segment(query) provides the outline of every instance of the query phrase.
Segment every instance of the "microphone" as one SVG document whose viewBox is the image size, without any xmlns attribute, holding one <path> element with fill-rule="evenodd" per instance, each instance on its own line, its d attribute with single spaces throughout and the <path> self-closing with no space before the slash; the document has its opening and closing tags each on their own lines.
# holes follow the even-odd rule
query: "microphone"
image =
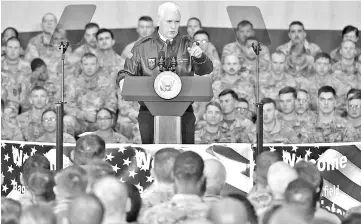
<svg viewBox="0 0 361 224">
<path fill-rule="evenodd" d="M 165 65 L 165 53 L 164 51 L 160 51 L 158 55 L 158 61 L 159 71 L 163 72 Z"/>
<path fill-rule="evenodd" d="M 177 65 L 177 58 L 175 54 L 171 56 L 170 61 L 171 71 L 174 72 L 175 72 Z"/>
</svg>

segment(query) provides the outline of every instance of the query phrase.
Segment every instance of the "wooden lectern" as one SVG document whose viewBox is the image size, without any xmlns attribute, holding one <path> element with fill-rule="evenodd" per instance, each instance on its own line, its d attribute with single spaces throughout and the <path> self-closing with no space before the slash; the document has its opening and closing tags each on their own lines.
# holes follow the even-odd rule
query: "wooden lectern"
<svg viewBox="0 0 361 224">
<path fill-rule="evenodd" d="M 122 91 L 122 97 L 127 101 L 143 101 L 151 113 L 154 117 L 154 144 L 182 144 L 181 127 L 181 117 L 192 102 L 207 102 L 211 100 L 213 95 L 211 79 L 209 77 L 193 76 L 187 76 L 181 77 L 182 87 L 181 92 L 175 98 L 168 100 L 162 98 L 158 96 L 154 89 L 154 78 L 149 76 L 129 76 L 125 78 Z"/>
</svg>

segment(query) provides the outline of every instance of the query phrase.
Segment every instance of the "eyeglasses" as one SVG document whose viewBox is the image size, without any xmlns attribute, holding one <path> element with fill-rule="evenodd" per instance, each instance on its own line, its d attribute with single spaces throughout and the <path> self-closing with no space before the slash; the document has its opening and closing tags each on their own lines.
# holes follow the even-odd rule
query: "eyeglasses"
<svg viewBox="0 0 361 224">
<path fill-rule="evenodd" d="M 361 105 L 348 105 L 348 108 L 353 109 L 357 109 L 361 108 Z"/>
<path fill-rule="evenodd" d="M 302 103 L 306 103 L 308 101 L 305 99 L 297 99 L 297 102 Z"/>
<path fill-rule="evenodd" d="M 96 117 L 97 121 L 105 121 L 113 119 L 110 117 L 97 117 L 97 119 Z"/>
<path fill-rule="evenodd" d="M 237 107 L 236 110 L 242 112 L 246 111 L 248 109 L 246 108 Z"/>
<path fill-rule="evenodd" d="M 56 119 L 54 116 L 53 118 L 45 119 L 43 119 L 43 122 L 48 123 L 56 121 Z"/>
<path fill-rule="evenodd" d="M 201 44 L 205 44 L 209 41 L 205 40 L 198 40 L 200 41 L 196 41 L 197 43 Z"/>
</svg>

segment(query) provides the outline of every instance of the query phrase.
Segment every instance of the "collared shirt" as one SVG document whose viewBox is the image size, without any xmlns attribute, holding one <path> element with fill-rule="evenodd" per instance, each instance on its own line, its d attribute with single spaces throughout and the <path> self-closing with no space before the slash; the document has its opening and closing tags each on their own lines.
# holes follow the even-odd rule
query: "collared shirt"
<svg viewBox="0 0 361 224">
<path fill-rule="evenodd" d="M 150 209 L 146 211 L 144 215 L 144 219 L 140 221 L 140 223 L 149 224 L 169 224 L 182 223 L 190 219 L 195 219 L 206 218 L 208 211 L 209 207 L 202 199 L 202 198 L 197 195 L 187 194 L 175 194 L 169 202 L 167 202 L 157 205 Z"/>
</svg>

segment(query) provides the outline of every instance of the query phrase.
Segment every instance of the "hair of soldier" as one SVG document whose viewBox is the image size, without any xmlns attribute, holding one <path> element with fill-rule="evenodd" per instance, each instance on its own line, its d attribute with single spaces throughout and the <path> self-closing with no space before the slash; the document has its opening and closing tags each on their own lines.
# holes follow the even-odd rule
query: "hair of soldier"
<svg viewBox="0 0 361 224">
<path fill-rule="evenodd" d="M 334 96 L 335 97 L 337 96 L 336 93 L 335 89 L 333 87 L 329 86 L 323 86 L 319 88 L 318 93 L 318 98 L 321 94 L 322 93 L 332 93 Z"/>
<path fill-rule="evenodd" d="M 347 93 L 346 97 L 347 96 L 346 98 L 348 99 L 349 97 L 349 95 L 357 93 L 361 93 L 361 89 L 351 88 Z"/>
<path fill-rule="evenodd" d="M 167 183 L 173 183 L 174 181 L 173 172 L 172 174 L 175 163 L 176 157 L 180 155 L 180 151 L 174 148 L 164 148 L 157 151 L 154 156 L 154 172 L 157 179 L 157 181 Z"/>
<path fill-rule="evenodd" d="M 45 92 L 47 95 L 48 91 L 42 86 L 36 86 L 32 88 L 30 92 L 30 96 L 33 92 L 41 90 Z"/>
<path fill-rule="evenodd" d="M 320 52 L 316 54 L 314 59 L 314 63 L 315 62 L 320 59 L 328 59 L 330 64 L 332 60 L 329 54 L 325 52 Z"/>
<path fill-rule="evenodd" d="M 101 111 L 103 110 L 108 112 L 113 120 L 113 117 L 114 119 L 115 113 L 114 112 L 107 108 L 103 107 L 104 108 L 100 108 L 97 112 L 97 114 Z"/>
<path fill-rule="evenodd" d="M 361 214 L 359 213 L 352 213 L 344 219 L 342 220 L 342 224 L 359 224 L 361 221 Z"/>
<path fill-rule="evenodd" d="M 19 201 L 14 200 L 10 198 L 2 197 L 1 200 L 1 223 L 4 224 L 17 224 L 20 216 L 21 216 L 22 207 Z"/>
<path fill-rule="evenodd" d="M 228 94 L 229 94 L 231 95 L 233 99 L 238 100 L 238 96 L 236 92 L 234 90 L 230 89 L 226 89 L 224 90 L 220 93 L 219 94 L 218 96 L 219 98 Z"/>
<path fill-rule="evenodd" d="M 287 86 L 283 88 L 279 91 L 278 95 L 281 96 L 283 94 L 285 94 L 292 93 L 292 94 L 295 100 L 297 97 L 297 91 L 294 87 L 288 86 Z"/>
<path fill-rule="evenodd" d="M 53 189 L 55 185 L 54 173 L 50 170 L 39 167 L 34 167 L 36 168 L 32 168 L 32 170 L 28 180 L 28 187 L 29 189 L 35 196 L 40 197 L 47 202 L 53 201 L 55 198 L 55 194 L 53 190 Z"/>
<path fill-rule="evenodd" d="M 96 23 L 91 22 L 91 23 L 86 24 L 85 26 L 85 30 L 92 29 L 90 28 L 95 28 L 100 29 L 99 25 Z"/>
<path fill-rule="evenodd" d="M 253 25 L 250 21 L 246 20 L 244 20 L 240 21 L 237 25 L 237 28 L 239 31 L 240 27 L 250 26 L 253 30 Z"/>
<path fill-rule="evenodd" d="M 52 208 L 48 205 L 44 204 L 36 204 L 26 207 L 22 212 L 22 214 L 20 218 L 20 224 L 56 224 L 57 220 Z"/>
<path fill-rule="evenodd" d="M 15 37 L 18 38 L 19 36 L 19 32 L 13 27 L 8 27 L 7 28 L 6 27 L 2 33 L 2 34 L 1 38 L 3 38 L 6 32 L 6 31 L 11 30 L 13 30 L 15 34 Z"/>
<path fill-rule="evenodd" d="M 44 15 L 42 18 L 42 22 L 44 22 L 45 17 L 48 15 L 50 15 L 54 17 L 55 21 L 57 21 L 57 17 L 52 13 L 49 12 L 45 14 Z"/>
<path fill-rule="evenodd" d="M 97 62 L 98 60 L 98 59 L 95 54 L 91 53 L 92 52 L 88 52 L 84 54 L 81 58 L 81 62 L 83 62 L 83 59 L 86 58 L 96 58 Z"/>
<path fill-rule="evenodd" d="M 292 22 L 291 22 L 289 26 L 289 31 L 291 28 L 291 26 L 296 25 L 297 25 L 301 26 L 303 30 L 305 30 L 304 25 L 301 21 L 294 21 Z"/>
<path fill-rule="evenodd" d="M 285 199 L 287 203 L 290 203 L 298 205 L 307 206 L 307 208 L 311 209 L 310 213 L 311 212 L 315 212 L 317 201 L 316 190 L 313 185 L 309 182 L 301 178 L 299 178 L 289 183 L 289 184 L 285 191 Z"/>
<path fill-rule="evenodd" d="M 158 7 L 157 16 L 158 20 L 164 19 L 163 18 L 166 10 L 167 11 L 178 12 L 180 16 L 181 14 L 180 9 L 178 5 L 176 3 L 170 2 L 166 2 L 162 4 Z"/>
<path fill-rule="evenodd" d="M 276 109 L 277 106 L 276 101 L 271 98 L 263 98 L 261 101 L 261 102 L 263 105 L 272 103 Z"/>
<path fill-rule="evenodd" d="M 128 197 L 129 197 L 131 202 L 131 206 L 130 211 L 127 212 L 126 217 L 128 223 L 137 222 L 142 203 L 142 199 L 139 192 L 138 188 L 134 185 L 126 182 L 125 185 L 126 183 L 128 193 Z"/>
<path fill-rule="evenodd" d="M 347 99 L 348 101 L 349 102 L 353 100 L 361 100 L 361 92 L 356 92 L 354 95 Z"/>
<path fill-rule="evenodd" d="M 216 101 L 212 101 L 208 103 L 205 108 L 206 110 L 206 112 L 209 106 L 213 106 L 217 107 L 221 112 L 222 110 L 221 105 Z"/>
<path fill-rule="evenodd" d="M 97 135 L 93 134 L 89 134 L 91 135 L 87 135 L 83 136 L 76 141 L 76 145 L 74 149 L 74 162 L 79 165 L 84 165 L 90 160 L 94 158 L 104 159 L 105 155 L 105 142 L 102 138 Z"/>
<path fill-rule="evenodd" d="M 258 224 L 258 217 L 255 209 L 251 202 L 247 199 L 244 195 L 235 193 L 232 193 L 226 196 L 237 200 L 241 202 L 244 206 L 246 208 L 248 220 L 250 223 L 251 224 Z"/>
<path fill-rule="evenodd" d="M 359 31 L 358 28 L 351 25 L 348 25 L 344 27 L 342 31 L 342 37 L 343 37 L 347 34 L 351 32 L 355 31 L 355 34 L 358 39 L 359 35 Z"/>
<path fill-rule="evenodd" d="M 88 178 L 86 170 L 82 167 L 78 165 L 72 165 L 70 166 L 57 172 L 55 176 L 55 180 L 56 186 L 63 196 L 70 198 L 74 198 L 81 195 L 85 193 L 88 185 Z"/>
<path fill-rule="evenodd" d="M 175 179 L 188 182 L 198 182 L 203 176 L 204 166 L 204 162 L 201 156 L 195 152 L 191 151 L 185 151 L 176 157 L 173 170 Z"/>
<path fill-rule="evenodd" d="M 199 30 L 195 32 L 193 36 L 193 38 L 197 35 L 202 34 L 206 35 L 208 38 L 208 40 L 210 40 L 210 36 L 209 33 L 204 30 Z"/>
<path fill-rule="evenodd" d="M 33 72 L 38 68 L 44 66 L 46 66 L 46 63 L 40 58 L 36 58 L 32 60 L 30 65 L 31 67 L 32 72 Z"/>
<path fill-rule="evenodd" d="M 103 33 L 109 33 L 110 34 L 112 39 L 114 39 L 114 35 L 112 31 L 110 29 L 102 28 L 101 30 L 100 28 L 96 34 L 96 38 L 98 41 L 98 36 Z"/>
<path fill-rule="evenodd" d="M 238 98 L 237 101 L 239 102 L 243 102 L 249 104 L 249 102 L 244 98 Z"/>
<path fill-rule="evenodd" d="M 187 24 L 192 20 L 196 20 L 199 24 L 200 28 L 202 28 L 202 24 L 200 19 L 196 17 L 192 17 L 188 19 Z"/>
<path fill-rule="evenodd" d="M 153 19 L 149 16 L 141 16 L 138 21 L 138 22 L 141 21 L 153 22 Z"/>
<path fill-rule="evenodd" d="M 21 43 L 19 38 L 17 37 L 11 37 L 6 41 L 6 45 L 11 41 L 17 41 L 19 44 L 20 46 Z"/>
<path fill-rule="evenodd" d="M 297 94 L 300 92 L 302 92 L 308 95 L 309 94 L 307 90 L 303 89 L 299 89 L 297 90 Z"/>
<path fill-rule="evenodd" d="M 271 58 L 273 55 L 280 55 L 285 57 L 286 59 L 286 57 L 285 53 L 281 52 L 283 51 L 277 50 L 275 52 L 271 54 Z"/>
<path fill-rule="evenodd" d="M 38 154 L 36 154 L 31 156 L 27 159 L 25 161 L 23 164 L 22 169 L 22 179 L 24 183 L 23 183 L 26 187 L 28 183 L 28 180 L 33 170 L 33 168 L 37 168 L 36 167 L 45 169 L 50 170 L 50 162 L 44 155 Z"/>
<path fill-rule="evenodd" d="M 57 115 L 57 111 L 56 113 L 55 109 L 49 108 L 47 109 L 42 113 L 41 118 L 42 120 L 44 116 L 44 115 L 48 113 L 48 112 L 52 112 L 56 114 L 54 115 Z"/>
</svg>

